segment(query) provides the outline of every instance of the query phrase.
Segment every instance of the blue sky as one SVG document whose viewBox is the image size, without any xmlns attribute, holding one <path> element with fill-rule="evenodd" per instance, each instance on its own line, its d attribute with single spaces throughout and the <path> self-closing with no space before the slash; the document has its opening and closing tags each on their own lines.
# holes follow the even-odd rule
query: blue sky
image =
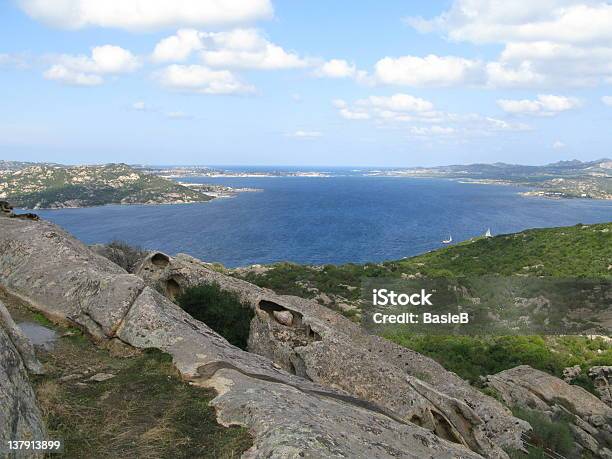
<svg viewBox="0 0 612 459">
<path fill-rule="evenodd" d="M 612 112 L 612 6 L 604 2 L 555 0 L 502 2 L 490 0 L 457 0 L 444 2 L 259 0 L 108 0 L 102 3 L 83 0 L 13 0 L 0 3 L 0 159 L 80 163 L 118 162 L 160 164 L 415 166 L 499 161 L 538 164 L 576 158 L 584 161 L 610 156 Z"/>
</svg>

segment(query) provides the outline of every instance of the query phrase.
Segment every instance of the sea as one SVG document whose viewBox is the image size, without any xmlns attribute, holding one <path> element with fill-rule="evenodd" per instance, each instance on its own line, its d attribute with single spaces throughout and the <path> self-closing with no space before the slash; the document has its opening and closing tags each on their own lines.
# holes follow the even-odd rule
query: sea
<svg viewBox="0 0 612 459">
<path fill-rule="evenodd" d="M 244 192 L 230 198 L 219 198 L 205 203 L 170 205 L 113 205 L 75 209 L 41 210 L 37 214 L 60 225 L 89 245 L 119 240 L 148 249 L 159 250 L 169 254 L 186 253 L 209 262 L 218 262 L 230 267 L 286 261 L 314 265 L 375 262 L 404 258 L 440 248 L 443 240 L 461 241 L 482 235 L 489 229 L 495 235 L 515 232 L 530 228 L 594 223 L 612 221 L 612 202 L 582 199 L 553 199 L 520 195 L 524 188 L 513 186 L 474 184 L 444 179 L 367 176 L 347 173 L 324 177 L 276 176 L 272 177 L 181 177 L 181 181 L 218 184 L 239 188 L 257 188 L 259 192 Z"/>
</svg>

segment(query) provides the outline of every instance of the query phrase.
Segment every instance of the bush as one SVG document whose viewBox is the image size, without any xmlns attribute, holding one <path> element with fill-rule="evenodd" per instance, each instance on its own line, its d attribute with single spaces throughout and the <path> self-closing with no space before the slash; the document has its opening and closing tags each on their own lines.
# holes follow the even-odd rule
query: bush
<svg viewBox="0 0 612 459">
<path fill-rule="evenodd" d="M 512 410 L 515 416 L 529 422 L 533 429 L 529 434 L 529 440 L 536 448 L 540 448 L 544 450 L 551 450 L 563 456 L 568 457 L 572 452 L 574 448 L 574 440 L 569 426 L 569 422 L 567 418 L 550 419 L 542 413 L 537 411 L 517 407 Z"/>
<path fill-rule="evenodd" d="M 217 283 L 202 285 L 188 289 L 181 295 L 177 299 L 179 306 L 193 317 L 204 323 L 225 338 L 232 344 L 246 351 L 250 330 L 250 323 L 254 313 L 250 307 L 242 302 L 236 293 L 222 290 Z"/>
</svg>

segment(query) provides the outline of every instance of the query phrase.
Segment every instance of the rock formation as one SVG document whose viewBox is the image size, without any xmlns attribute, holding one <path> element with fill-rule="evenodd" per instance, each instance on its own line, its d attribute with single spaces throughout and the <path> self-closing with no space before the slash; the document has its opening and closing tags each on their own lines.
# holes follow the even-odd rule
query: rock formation
<svg viewBox="0 0 612 459">
<path fill-rule="evenodd" d="M 612 366 L 594 366 L 589 369 L 588 374 L 593 381 L 596 390 L 602 401 L 612 408 Z"/>
<path fill-rule="evenodd" d="M 585 450 L 592 456 L 606 458 L 612 458 L 612 453 L 610 449 L 612 436 L 612 409 L 596 397 L 579 386 L 571 385 L 560 379 L 526 365 L 522 365 L 487 377 L 487 385 L 496 390 L 507 405 L 540 411 L 550 417 L 557 412 L 565 412 L 572 420 L 570 426 L 576 442 L 580 450 Z M 581 451 L 577 451 L 578 457 L 584 456 Z"/>
<path fill-rule="evenodd" d="M 48 439 L 34 392 L 29 382 L 24 357 L 35 370 L 40 371 L 40 365 L 31 353 L 31 345 L 14 324 L 4 305 L 0 302 L 0 453 L 0 457 L 9 458 L 26 457 L 26 453 L 8 450 L 8 441 L 15 440 L 43 440 Z M 42 453 L 28 451 L 27 457 L 43 457 Z"/>
<path fill-rule="evenodd" d="M 521 434 L 529 428 L 528 424 L 516 418 L 498 402 L 475 389 L 456 375 L 448 371 L 431 359 L 378 337 L 369 335 L 360 327 L 344 317 L 310 300 L 288 296 L 281 296 L 244 281 L 230 277 L 211 269 L 209 265 L 184 254 L 173 257 L 158 252 L 150 254 L 135 271 L 148 285 L 172 298 L 189 287 L 205 283 L 217 283 L 222 289 L 236 293 L 256 311 L 251 327 L 248 350 L 267 357 L 288 372 L 326 386 L 336 388 L 384 407 L 401 419 L 424 427 L 445 439 L 462 444 L 477 452 L 489 456 L 505 456 L 500 445 L 518 449 L 522 446 Z"/>
<path fill-rule="evenodd" d="M 254 436 L 254 446 L 246 453 L 246 457 L 361 457 L 374 458 L 407 457 L 474 458 L 480 456 L 457 442 L 451 442 L 406 419 L 402 410 L 394 410 L 377 400 L 357 396 L 339 385 L 322 383 L 332 377 L 306 379 L 303 372 L 288 372 L 266 357 L 236 348 L 204 324 L 194 319 L 136 275 L 127 274 L 123 269 L 95 253 L 57 226 L 45 221 L 0 218 L 0 286 L 53 319 L 78 325 L 101 343 L 117 340 L 139 348 L 157 348 L 172 355 L 175 365 L 184 377 L 197 385 L 216 388 L 218 395 L 213 401 L 220 423 L 245 425 Z M 459 442 L 474 447 L 491 456 L 505 456 L 501 450 L 482 436 L 490 420 L 474 413 L 466 402 L 437 393 L 440 409 L 453 408 L 454 412 L 440 414 L 451 419 L 448 424 Z M 317 309 L 309 310 L 312 305 L 297 298 L 274 296 L 272 292 L 265 292 L 270 299 L 288 305 L 296 325 L 307 329 L 310 322 L 326 336 L 332 336 L 333 326 L 345 326 L 339 315 Z M 500 406 L 498 416 L 492 419 L 507 432 L 499 432 L 499 439 L 513 438 L 523 427 Z M 141 265 L 140 272 L 145 273 L 147 268 L 156 267 L 147 277 L 147 281 L 170 264 L 170 258 L 154 255 Z M 233 285 L 246 296 L 259 300 L 262 291 L 254 286 L 223 276 L 224 286 Z M 182 279 L 164 279 L 164 293 L 171 296 L 180 290 Z M 424 396 L 406 386 L 396 390 L 406 391 L 403 395 L 426 406 Z M 339 335 L 336 340 L 325 340 L 334 352 L 343 350 L 333 346 L 343 338 Z M 354 372 L 357 355 L 347 357 L 344 365 L 351 365 Z M 267 303 L 259 303 L 259 312 L 263 317 Z M 489 402 L 484 395 L 476 403 L 484 406 Z M 466 383 L 458 389 L 467 394 L 471 393 Z M 214 281 L 218 272 L 204 270 Z M 415 386 L 426 386 L 413 378 L 408 380 Z M 308 332 L 316 342 L 317 331 Z M 344 349 L 348 352 L 354 352 L 352 344 Z M 384 345 L 380 343 L 380 356 L 381 363 Z M 458 419 L 465 419 L 465 425 L 459 425 Z M 343 361 L 339 354 L 334 361 Z M 327 321 L 329 329 L 322 328 Z"/>
</svg>

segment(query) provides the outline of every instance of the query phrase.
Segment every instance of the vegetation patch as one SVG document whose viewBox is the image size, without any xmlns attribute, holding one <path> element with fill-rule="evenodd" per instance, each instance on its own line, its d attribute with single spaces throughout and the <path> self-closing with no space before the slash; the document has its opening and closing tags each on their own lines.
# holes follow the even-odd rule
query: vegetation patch
<svg viewBox="0 0 612 459">
<path fill-rule="evenodd" d="M 527 365 L 562 378 L 563 369 L 570 366 L 580 365 L 584 373 L 590 366 L 601 365 L 609 365 L 612 360 L 612 346 L 601 338 L 592 339 L 579 336 L 552 337 L 536 336 L 447 336 L 413 335 L 405 333 L 388 333 L 385 338 L 435 359 L 443 366 L 474 384 L 478 384 L 480 376 L 492 374 L 520 365 Z M 584 387 L 580 382 L 575 382 Z"/>
<path fill-rule="evenodd" d="M 181 380 L 171 362 L 170 356 L 154 350 L 143 352 L 132 351 L 131 356 L 120 358 L 96 347 L 78 331 L 55 327 L 62 336 L 52 351 L 38 353 L 47 371 L 47 375 L 33 377 L 33 382 L 51 438 L 64 440 L 64 451 L 61 457 L 72 458 L 92 457 L 101 458 L 130 458 L 145 457 L 168 458 L 237 458 L 252 445 L 252 439 L 243 427 L 223 427 L 217 423 L 214 411 L 208 404 L 215 395 L 213 391 L 191 386 Z M 113 375 L 110 379 L 100 382 L 90 380 L 91 376 L 100 373 Z"/>
<path fill-rule="evenodd" d="M 212 283 L 190 288 L 176 299 L 180 307 L 196 319 L 204 323 L 225 338 L 232 344 L 246 351 L 250 330 L 250 323 L 254 313 L 248 305 L 243 303 L 237 293 L 222 290 L 217 283 Z"/>
<path fill-rule="evenodd" d="M 530 451 L 528 457 L 550 457 L 551 452 L 557 453 L 563 457 L 571 457 L 575 443 L 569 426 L 571 421 L 570 419 L 563 416 L 558 416 L 551 419 L 539 411 L 516 407 L 511 410 L 515 416 L 528 422 L 532 427 L 532 431 L 529 432 Z"/>
</svg>

